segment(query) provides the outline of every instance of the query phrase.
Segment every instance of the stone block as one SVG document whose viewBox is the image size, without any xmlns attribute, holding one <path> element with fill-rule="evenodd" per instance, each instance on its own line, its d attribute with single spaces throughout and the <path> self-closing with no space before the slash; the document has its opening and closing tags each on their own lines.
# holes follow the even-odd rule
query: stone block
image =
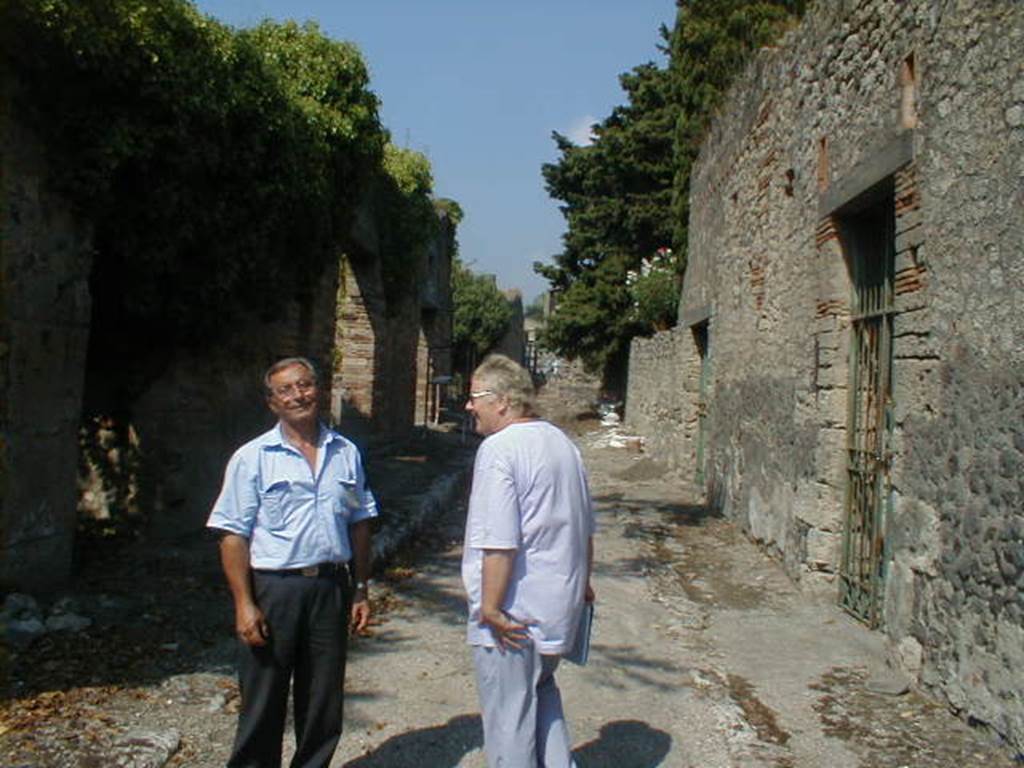
<svg viewBox="0 0 1024 768">
<path fill-rule="evenodd" d="M 818 409 L 821 424 L 832 426 L 840 426 L 845 425 L 847 417 L 847 393 L 845 388 L 836 389 L 818 391 Z"/>
<path fill-rule="evenodd" d="M 942 386 L 939 361 L 932 359 L 904 358 L 894 358 L 892 380 L 894 417 L 897 424 L 902 424 L 911 416 L 938 412 L 943 402 Z"/>
<path fill-rule="evenodd" d="M 883 608 L 884 622 L 890 636 L 899 637 L 908 634 L 914 620 L 915 582 L 913 569 L 909 567 L 904 556 L 900 555 L 886 564 L 886 574 L 884 588 Z"/>
<path fill-rule="evenodd" d="M 805 543 L 806 549 L 806 563 L 810 570 L 835 572 L 837 569 L 841 544 L 841 534 L 828 532 L 812 528 L 807 531 Z"/>
<path fill-rule="evenodd" d="M 847 385 L 848 373 L 845 366 L 828 365 L 819 367 L 816 372 L 815 377 L 816 383 L 819 388 L 823 390 L 833 390 L 839 388 L 843 388 L 844 393 Z"/>
<path fill-rule="evenodd" d="M 924 647 L 915 637 L 905 636 L 898 640 L 893 649 L 892 656 L 896 666 L 913 679 L 917 679 L 922 671 L 924 660 Z"/>
<path fill-rule="evenodd" d="M 841 366 L 845 369 L 848 356 L 848 350 L 832 347 L 819 346 L 817 351 L 818 367 L 828 367 Z"/>
<path fill-rule="evenodd" d="M 842 530 L 843 520 L 844 487 L 837 487 L 818 482 L 802 480 L 798 484 L 793 506 L 794 516 L 812 528 L 830 532 L 838 532 Z"/>
</svg>

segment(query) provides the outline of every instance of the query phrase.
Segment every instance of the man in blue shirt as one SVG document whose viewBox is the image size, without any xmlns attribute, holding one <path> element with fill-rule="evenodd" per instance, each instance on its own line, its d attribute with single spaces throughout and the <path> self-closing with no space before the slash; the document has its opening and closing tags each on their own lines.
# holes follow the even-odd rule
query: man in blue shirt
<svg viewBox="0 0 1024 768">
<path fill-rule="evenodd" d="M 342 731 L 343 686 L 349 624 L 356 633 L 367 625 L 370 614 L 366 583 L 370 568 L 370 519 L 378 514 L 375 499 L 366 484 L 360 453 L 350 441 L 320 423 L 318 416 L 319 395 L 316 371 L 309 359 L 292 357 L 274 363 L 264 377 L 267 405 L 279 420 L 275 427 L 239 448 L 228 462 L 224 484 L 206 525 L 221 532 L 220 559 L 234 602 L 236 632 L 240 641 L 239 672 L 241 711 L 229 768 L 279 767 L 290 682 L 292 686 L 296 749 L 291 768 L 327 768 Z"/>
</svg>

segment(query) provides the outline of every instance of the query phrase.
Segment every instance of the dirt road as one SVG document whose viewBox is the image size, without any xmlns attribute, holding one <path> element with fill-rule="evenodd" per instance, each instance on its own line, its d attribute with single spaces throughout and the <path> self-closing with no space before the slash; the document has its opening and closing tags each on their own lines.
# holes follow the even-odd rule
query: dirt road
<svg viewBox="0 0 1024 768">
<path fill-rule="evenodd" d="M 938 706 L 914 694 L 872 694 L 869 680 L 886 682 L 882 638 L 840 613 L 829 596 L 808 594 L 788 580 L 777 564 L 724 520 L 708 515 L 679 478 L 668 475 L 634 448 L 616 447 L 611 430 L 591 424 L 578 438 L 589 468 L 598 511 L 596 572 L 597 612 L 591 661 L 584 669 L 565 664 L 558 673 L 581 768 L 910 768 L 1010 767 L 1009 754 Z M 51 635 L 13 657 L 0 711 L 0 766 L 19 767 L 213 768 L 225 764 L 237 714 L 229 604 L 211 544 L 152 551 L 121 574 L 106 573 L 102 584 L 83 584 L 78 605 L 97 622 L 80 635 Z M 464 633 L 465 612 L 459 568 L 464 509 L 452 504 L 418 541 L 406 559 L 391 566 L 373 590 L 382 622 L 354 643 L 350 656 L 345 733 L 332 765 L 355 768 L 478 768 L 484 765 L 475 688 Z"/>
<path fill-rule="evenodd" d="M 882 638 L 843 615 L 829 600 L 801 593 L 772 561 L 727 523 L 686 500 L 681 483 L 629 448 L 608 447 L 608 430 L 598 430 L 580 436 L 599 509 L 596 576 L 597 616 L 591 662 L 583 669 L 566 664 L 558 671 L 581 768 L 728 767 L 830 768 L 995 766 L 1012 765 L 1005 752 L 937 706 L 912 693 L 896 696 L 868 692 L 866 681 L 884 672 Z M 360 640 L 350 669 L 346 735 L 333 765 L 355 768 L 423 768 L 484 766 L 469 655 L 464 644 L 464 612 L 459 573 L 461 511 L 454 509 L 429 537 L 423 555 L 388 589 L 394 608 L 372 638 Z"/>
</svg>

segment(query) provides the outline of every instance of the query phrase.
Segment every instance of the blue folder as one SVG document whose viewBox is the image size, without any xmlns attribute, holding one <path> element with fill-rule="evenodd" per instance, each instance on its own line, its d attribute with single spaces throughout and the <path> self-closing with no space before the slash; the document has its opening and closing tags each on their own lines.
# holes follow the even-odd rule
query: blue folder
<svg viewBox="0 0 1024 768">
<path fill-rule="evenodd" d="M 588 602 L 584 604 L 573 645 L 568 651 L 562 654 L 562 659 L 581 666 L 586 664 L 589 656 L 591 635 L 594 612 L 594 602 Z"/>
</svg>

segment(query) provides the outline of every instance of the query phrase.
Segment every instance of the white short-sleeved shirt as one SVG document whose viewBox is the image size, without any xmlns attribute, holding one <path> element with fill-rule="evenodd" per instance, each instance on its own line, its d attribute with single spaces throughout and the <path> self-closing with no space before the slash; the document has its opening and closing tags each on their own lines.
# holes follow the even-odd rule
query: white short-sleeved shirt
<svg viewBox="0 0 1024 768">
<path fill-rule="evenodd" d="M 512 618 L 526 624 L 541 653 L 558 655 L 571 647 L 582 609 L 587 582 L 588 541 L 594 530 L 593 510 L 585 471 L 578 449 L 560 430 L 544 420 L 513 423 L 484 439 L 476 455 L 466 528 L 461 572 L 469 603 L 467 638 L 470 645 L 494 646 L 496 642 L 489 628 L 480 624 L 483 549 L 516 550 L 513 572 L 502 609 Z"/>
</svg>

